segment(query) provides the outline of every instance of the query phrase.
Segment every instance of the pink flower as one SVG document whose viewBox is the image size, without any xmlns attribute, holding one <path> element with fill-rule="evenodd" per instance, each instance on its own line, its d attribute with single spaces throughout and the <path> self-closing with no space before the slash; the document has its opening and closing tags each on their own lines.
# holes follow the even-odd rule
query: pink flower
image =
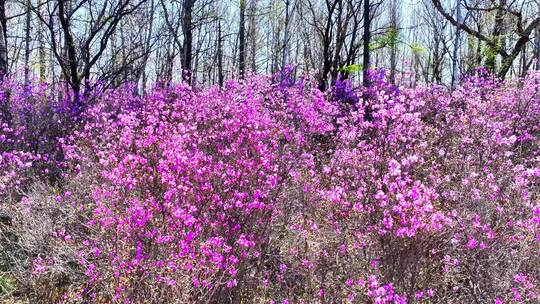
<svg viewBox="0 0 540 304">
<path fill-rule="evenodd" d="M 470 238 L 468 242 L 467 243 L 467 248 L 472 249 L 476 248 L 478 246 L 478 242 L 474 238 Z"/>
</svg>

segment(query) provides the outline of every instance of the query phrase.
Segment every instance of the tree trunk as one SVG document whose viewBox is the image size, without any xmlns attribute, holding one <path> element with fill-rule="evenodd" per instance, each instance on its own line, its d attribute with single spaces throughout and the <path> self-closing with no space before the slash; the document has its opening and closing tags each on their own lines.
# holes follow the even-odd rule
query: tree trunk
<svg viewBox="0 0 540 304">
<path fill-rule="evenodd" d="M 7 32 L 6 25 L 5 6 L 5 0 L 0 0 L 0 79 L 1 79 L 8 74 L 8 66 L 7 45 Z"/>
<path fill-rule="evenodd" d="M 191 83 L 192 55 L 192 45 L 193 41 L 192 24 L 192 13 L 195 0 L 184 0 L 184 14 L 182 24 L 182 28 L 184 36 L 182 51 L 183 51 L 182 70 L 182 80 L 186 82 Z"/>
<path fill-rule="evenodd" d="M 391 4 L 391 30 L 392 38 L 390 48 L 390 72 L 389 79 L 391 84 L 395 86 L 396 80 L 395 82 L 397 51 L 398 24 L 397 15 L 397 1 L 393 0 Z"/>
<path fill-rule="evenodd" d="M 290 2 L 289 0 L 285 0 L 285 19 L 284 32 L 282 58 L 282 69 L 284 69 L 287 63 L 288 48 L 289 30 L 289 8 Z"/>
<path fill-rule="evenodd" d="M 363 85 L 367 87 L 370 85 L 369 73 L 370 63 L 370 48 L 369 50 L 371 38 L 370 25 L 370 0 L 364 0 L 364 4 L 363 15 L 364 21 L 363 44 Z"/>
<path fill-rule="evenodd" d="M 486 66 L 492 73 L 496 73 L 496 55 L 501 47 L 500 42 L 501 44 L 500 37 L 503 31 L 504 17 L 504 12 L 502 8 L 498 8 L 495 16 L 494 25 L 492 33 L 493 40 L 495 41 L 496 47 L 495 49 L 493 46 L 489 46 L 489 51 L 486 62 Z M 501 7 L 505 1 L 501 0 L 500 3 Z M 505 59 L 503 57 L 503 62 Z"/>
<path fill-rule="evenodd" d="M 218 70 L 218 83 L 220 87 L 223 87 L 224 80 L 223 67 L 223 51 L 222 40 L 223 40 L 221 28 L 221 20 L 219 20 L 218 23 L 218 43 L 217 50 Z"/>
<path fill-rule="evenodd" d="M 370 16 L 370 0 L 364 0 L 363 15 L 364 20 L 363 43 L 363 86 L 368 88 L 371 84 L 370 74 L 370 46 L 371 38 L 370 25 L 371 21 Z M 367 121 L 373 121 L 373 109 L 370 103 L 371 96 L 369 95 L 369 91 L 365 91 L 362 98 L 365 104 L 365 108 L 364 119 Z"/>
<path fill-rule="evenodd" d="M 154 0 L 151 0 L 150 5 L 149 22 L 149 27 L 146 38 L 145 43 L 145 54 L 143 60 L 141 69 L 142 73 L 142 92 L 144 96 L 146 94 L 147 80 L 148 76 L 146 71 L 147 67 L 147 63 L 150 55 L 151 49 L 151 40 L 153 33 L 153 25 L 154 21 L 155 5 Z"/>
<path fill-rule="evenodd" d="M 126 41 L 125 37 L 124 28 L 121 23 L 119 28 L 121 45 L 121 53 L 122 57 L 120 62 L 121 66 L 118 68 L 123 71 L 122 82 L 117 85 L 119 85 L 128 81 L 129 81 L 130 75 L 130 67 L 127 66 L 128 56 L 125 46 L 126 46 Z"/>
<path fill-rule="evenodd" d="M 327 10 L 328 15 L 325 22 L 324 32 L 322 32 L 322 44 L 323 53 L 322 51 L 323 61 L 322 70 L 320 71 L 319 80 L 319 89 L 323 92 L 326 88 L 329 74 L 331 70 L 332 64 L 332 56 L 331 49 L 333 24 L 332 16 L 335 10 L 338 3 L 339 2 L 335 1 L 331 5 L 327 5 L 328 12 Z"/>
<path fill-rule="evenodd" d="M 440 68 L 441 61 L 440 56 L 441 58 L 440 49 L 440 37 L 437 33 L 437 31 L 435 31 L 434 36 L 435 41 L 433 42 L 435 43 L 434 47 L 433 56 L 433 77 L 436 83 L 440 84 L 442 81 L 441 70 L 441 66 Z"/>
<path fill-rule="evenodd" d="M 46 55 L 45 46 L 44 29 L 41 22 L 39 22 L 38 31 L 38 39 L 39 47 L 38 51 L 39 61 L 39 71 L 40 81 L 43 82 L 46 80 Z M 38 9 L 40 9 L 42 4 L 42 0 L 38 0 Z"/>
<path fill-rule="evenodd" d="M 347 28 L 347 24 L 348 20 L 343 15 L 344 9 L 342 1 L 338 1 L 337 10 L 337 16 L 335 24 L 335 29 L 336 33 L 335 37 L 334 52 L 332 59 L 331 69 L 330 71 L 331 81 L 335 81 L 338 77 L 339 69 L 342 64 L 341 55 L 341 51 L 345 41 L 346 37 Z"/>
<path fill-rule="evenodd" d="M 536 28 L 536 36 L 535 43 L 534 43 L 536 47 L 535 48 L 535 53 L 534 57 L 536 58 L 536 65 L 535 67 L 537 71 L 540 71 L 540 26 Z"/>
<path fill-rule="evenodd" d="M 67 62 L 62 63 L 62 68 L 65 75 L 70 85 L 74 92 L 77 99 L 80 97 L 81 89 L 81 80 L 78 74 L 78 70 L 75 47 L 73 37 L 71 33 L 70 24 L 70 20 L 66 18 L 66 1 L 62 0 L 63 1 L 59 1 L 58 7 L 58 11 L 60 22 L 61 27 L 64 35 L 67 57 Z"/>
<path fill-rule="evenodd" d="M 521 68 L 520 77 L 525 77 L 527 73 L 528 69 L 527 56 L 527 45 L 525 45 L 523 46 L 523 50 L 521 53 Z"/>
<path fill-rule="evenodd" d="M 30 37 L 31 15 L 31 2 L 32 1 L 28 0 L 26 1 L 25 24 L 25 42 L 24 65 L 24 81 L 25 85 L 29 85 L 30 81 L 29 75 L 30 69 L 29 63 L 30 59 Z"/>
<path fill-rule="evenodd" d="M 476 66 L 480 66 L 482 62 L 482 41 L 479 39 L 477 39 L 476 54 L 476 58 L 475 60 Z"/>
<path fill-rule="evenodd" d="M 244 79 L 245 75 L 245 40 L 245 8 L 246 6 L 245 1 L 247 0 L 240 0 L 240 10 L 239 33 L 239 75 L 240 79 Z"/>
<path fill-rule="evenodd" d="M 456 0 L 456 16 L 457 24 L 456 28 L 454 45 L 452 61 L 452 74 L 451 89 L 455 89 L 457 82 L 458 77 L 459 70 L 458 72 L 459 66 L 459 54 L 461 38 L 461 11 L 461 0 Z"/>
<path fill-rule="evenodd" d="M 256 60 L 256 56 L 257 28 L 255 17 L 257 10 L 257 1 L 253 0 L 251 3 L 250 8 L 250 14 L 251 12 L 250 21 L 250 44 L 251 52 L 250 50 L 251 55 L 250 60 L 251 58 L 251 71 L 254 73 L 258 72 L 257 71 Z"/>
</svg>

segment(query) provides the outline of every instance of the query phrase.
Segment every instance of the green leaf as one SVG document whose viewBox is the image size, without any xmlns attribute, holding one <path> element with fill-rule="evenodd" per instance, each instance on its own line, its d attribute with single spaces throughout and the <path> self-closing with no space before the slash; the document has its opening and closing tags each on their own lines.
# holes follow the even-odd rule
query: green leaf
<svg viewBox="0 0 540 304">
<path fill-rule="evenodd" d="M 344 66 L 338 69 L 341 72 L 348 73 L 346 74 L 351 74 L 363 71 L 363 69 L 364 69 L 362 64 L 352 64 L 350 65 Z"/>
<path fill-rule="evenodd" d="M 16 287 L 16 281 L 13 279 L 0 274 L 0 295 L 7 295 L 14 291 Z"/>
<path fill-rule="evenodd" d="M 397 29 L 393 29 L 380 36 L 376 37 L 372 43 L 370 43 L 369 48 L 371 50 L 375 50 L 387 47 L 396 47 L 399 42 L 400 42 L 399 38 L 399 34 Z"/>
<path fill-rule="evenodd" d="M 421 45 L 417 43 L 414 43 L 410 45 L 410 47 L 414 54 L 415 53 L 421 53 L 426 51 L 426 49 L 421 46 Z"/>
</svg>

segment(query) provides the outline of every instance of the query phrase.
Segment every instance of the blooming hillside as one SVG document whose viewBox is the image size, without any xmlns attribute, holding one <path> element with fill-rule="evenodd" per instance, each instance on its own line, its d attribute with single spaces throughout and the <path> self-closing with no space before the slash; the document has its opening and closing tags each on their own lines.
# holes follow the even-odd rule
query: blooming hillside
<svg viewBox="0 0 540 304">
<path fill-rule="evenodd" d="M 308 79 L 253 77 L 244 82 L 230 81 L 223 86 L 200 90 L 183 85 L 157 87 L 145 96 L 138 96 L 130 85 L 82 97 L 84 109 L 73 109 L 72 97 L 61 89 L 42 85 L 28 89 L 6 80 L 1 88 L 0 121 L 0 210 L 1 220 L 0 293 L 9 298 L 61 303 L 540 303 L 540 73 L 512 82 L 500 82 L 484 76 L 466 78 L 454 92 L 436 86 L 396 89 L 379 77 L 368 90 L 341 81 L 324 94 Z"/>
</svg>

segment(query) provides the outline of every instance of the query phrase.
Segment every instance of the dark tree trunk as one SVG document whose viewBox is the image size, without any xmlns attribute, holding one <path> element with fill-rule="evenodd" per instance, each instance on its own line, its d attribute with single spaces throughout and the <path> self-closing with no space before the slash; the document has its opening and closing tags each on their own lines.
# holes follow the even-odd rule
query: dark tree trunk
<svg viewBox="0 0 540 304">
<path fill-rule="evenodd" d="M 496 46 L 490 46 L 490 52 L 488 57 L 486 61 L 486 66 L 492 73 L 496 73 L 496 55 L 499 51 L 500 45 L 500 37 L 502 33 L 503 29 L 504 19 L 504 10 L 500 7 L 496 12 L 494 25 L 492 33 L 492 37 L 496 44 Z M 502 0 L 500 5 L 504 4 Z"/>
<path fill-rule="evenodd" d="M 371 64 L 370 57 L 370 44 L 371 38 L 370 25 L 371 21 L 370 16 L 370 0 L 364 0 L 364 4 L 363 15 L 364 21 L 363 44 L 363 86 L 368 88 L 371 84 L 371 81 L 369 73 L 370 65 Z M 373 110 L 370 101 L 371 97 L 367 89 L 364 93 L 362 98 L 364 102 L 365 110 L 364 119 L 367 121 L 373 121 Z"/>
<path fill-rule="evenodd" d="M 184 36 L 183 44 L 182 49 L 183 54 L 182 67 L 182 79 L 186 82 L 191 83 L 192 66 L 192 46 L 193 40 L 192 13 L 195 0 L 184 0 L 184 13 L 182 23 L 182 28 Z"/>
<path fill-rule="evenodd" d="M 536 58 L 536 67 L 535 67 L 537 71 L 540 71 L 540 26 L 536 28 L 536 32 L 535 47 L 535 53 L 534 57 Z"/>
<path fill-rule="evenodd" d="M 251 58 L 250 56 L 251 62 L 251 71 L 254 73 L 258 72 L 257 71 L 256 56 L 257 30 L 256 18 L 255 17 L 257 13 L 257 3 L 255 0 L 251 2 L 250 9 L 250 48 Z"/>
<path fill-rule="evenodd" d="M 43 82 L 46 80 L 46 62 L 45 41 L 44 32 L 43 34 L 44 29 L 41 22 L 40 23 L 38 29 L 38 39 L 39 47 L 38 51 L 39 61 L 39 73 L 40 81 Z M 42 0 L 38 0 L 38 10 L 40 9 L 42 4 Z M 51 81 L 54 82 L 54 79 Z"/>
<path fill-rule="evenodd" d="M 289 32 L 289 8 L 290 2 L 289 0 L 285 0 L 285 23 L 284 34 L 282 56 L 282 69 L 285 68 L 288 59 L 287 59 Z"/>
<path fill-rule="evenodd" d="M 527 45 L 525 45 L 523 46 L 523 50 L 521 53 L 521 66 L 520 77 L 525 77 L 527 73 L 529 65 L 528 66 L 527 59 Z"/>
<path fill-rule="evenodd" d="M 68 65 L 64 70 L 69 83 L 75 94 L 76 98 L 78 98 L 80 94 L 81 90 L 81 80 L 78 74 L 78 69 L 76 55 L 76 51 L 72 34 L 70 28 L 70 21 L 67 17 L 66 10 L 66 0 L 60 0 L 58 6 L 60 23 L 64 37 L 66 50 L 66 54 L 67 60 L 65 60 L 64 65 Z"/>
<path fill-rule="evenodd" d="M 223 40 L 221 28 L 221 20 L 219 20 L 218 23 L 218 43 L 217 50 L 218 70 L 218 83 L 220 87 L 222 87 L 224 82 L 223 65 L 223 51 L 222 40 Z"/>
<path fill-rule="evenodd" d="M 364 0 L 364 4 L 363 15 L 364 21 L 363 44 L 363 85 L 367 87 L 370 83 L 369 75 L 370 59 L 370 48 L 369 50 L 371 38 L 370 25 L 371 20 L 370 17 L 370 0 Z"/>
<path fill-rule="evenodd" d="M 137 73 L 140 75 L 142 72 L 142 92 L 144 96 L 146 93 L 147 82 L 148 78 L 146 70 L 147 68 L 147 63 L 150 55 L 151 49 L 151 41 L 153 33 L 153 28 L 155 9 L 155 5 L 154 0 L 151 0 L 150 5 L 149 22 L 150 22 L 148 31 L 145 42 L 145 53 L 140 71 Z M 136 80 L 138 81 L 139 75 Z"/>
<path fill-rule="evenodd" d="M 323 53 L 323 64 L 321 72 L 320 70 L 319 83 L 319 90 L 324 91 L 327 86 L 328 78 L 332 65 L 332 54 L 331 49 L 333 24 L 332 20 L 332 16 L 339 1 L 335 1 L 330 4 L 327 1 L 328 16 L 325 22 L 324 32 L 320 34 L 322 34 L 322 39 L 323 47 L 322 45 Z"/>
<path fill-rule="evenodd" d="M 459 69 L 459 54 L 461 38 L 460 36 L 461 32 L 461 0 L 456 0 L 456 16 L 457 24 L 456 28 L 454 45 L 452 61 L 452 72 L 451 89 L 455 89 L 458 77 Z"/>
<path fill-rule="evenodd" d="M 435 82 L 440 84 L 442 82 L 441 69 L 440 65 L 441 65 L 440 43 L 440 38 L 436 30 L 434 33 L 434 44 L 435 42 L 433 53 L 433 77 L 435 81 Z"/>
<path fill-rule="evenodd" d="M 390 72 L 389 79 L 391 84 L 395 85 L 395 79 L 396 69 L 397 61 L 396 63 L 397 51 L 397 37 L 398 33 L 397 6 L 397 0 L 393 0 L 391 8 L 391 23 L 392 39 L 390 47 Z"/>
<path fill-rule="evenodd" d="M 240 10 L 239 33 L 239 75 L 240 79 L 244 79 L 245 75 L 245 63 L 246 59 L 245 52 L 245 8 L 246 6 L 245 1 L 247 0 L 240 0 Z"/>
<path fill-rule="evenodd" d="M 0 79 L 4 77 L 8 72 L 8 66 L 7 45 L 7 34 L 5 8 L 5 0 L 0 0 Z"/>
<path fill-rule="evenodd" d="M 30 47 L 30 37 L 31 15 L 31 2 L 32 1 L 28 0 L 26 1 L 26 5 L 25 28 L 25 42 L 24 65 L 24 81 L 25 85 L 28 85 L 30 81 L 29 76 L 30 69 L 29 65 L 30 53 L 31 52 Z"/>
</svg>

